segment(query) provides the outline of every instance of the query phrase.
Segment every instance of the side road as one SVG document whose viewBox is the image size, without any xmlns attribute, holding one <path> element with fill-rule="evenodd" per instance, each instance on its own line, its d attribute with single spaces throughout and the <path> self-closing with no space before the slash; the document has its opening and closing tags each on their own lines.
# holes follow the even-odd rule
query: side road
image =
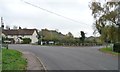
<svg viewBox="0 0 120 72">
<path fill-rule="evenodd" d="M 27 70 L 46 70 L 43 64 L 38 57 L 34 54 L 30 52 L 21 52 L 23 53 L 23 57 L 27 59 L 28 64 L 27 65 Z"/>
</svg>

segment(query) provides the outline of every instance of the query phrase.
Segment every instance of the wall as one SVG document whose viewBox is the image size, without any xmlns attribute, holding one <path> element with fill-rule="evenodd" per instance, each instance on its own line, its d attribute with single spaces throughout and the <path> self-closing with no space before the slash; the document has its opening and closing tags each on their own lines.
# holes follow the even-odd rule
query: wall
<svg viewBox="0 0 120 72">
<path fill-rule="evenodd" d="M 30 43 L 34 43 L 38 42 L 38 38 L 37 37 L 38 35 L 36 31 L 35 30 L 32 36 L 31 35 L 32 42 Z"/>
<path fill-rule="evenodd" d="M 37 35 L 38 35 L 36 31 L 34 31 L 32 35 L 12 35 L 14 36 L 10 35 L 6 36 L 9 38 L 14 38 L 15 42 L 17 42 L 19 37 L 24 38 L 30 38 L 32 40 L 31 43 L 35 43 L 39 41 L 38 40 Z M 22 40 L 19 39 L 20 43 Z"/>
</svg>

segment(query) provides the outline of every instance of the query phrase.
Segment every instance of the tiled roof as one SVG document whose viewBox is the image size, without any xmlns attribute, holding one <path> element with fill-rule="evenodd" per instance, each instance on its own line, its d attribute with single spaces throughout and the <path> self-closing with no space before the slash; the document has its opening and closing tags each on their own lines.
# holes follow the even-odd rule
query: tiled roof
<svg viewBox="0 0 120 72">
<path fill-rule="evenodd" d="M 33 33 L 36 29 L 15 29 L 17 30 L 13 29 L 9 29 L 11 30 L 2 30 L 3 34 L 8 35 L 32 35 Z"/>
</svg>

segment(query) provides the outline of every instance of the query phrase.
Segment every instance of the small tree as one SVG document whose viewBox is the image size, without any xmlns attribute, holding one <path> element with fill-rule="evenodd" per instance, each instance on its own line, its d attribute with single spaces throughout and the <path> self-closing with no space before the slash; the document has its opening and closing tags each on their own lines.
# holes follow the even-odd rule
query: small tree
<svg viewBox="0 0 120 72">
<path fill-rule="evenodd" d="M 8 26 L 7 24 L 6 29 L 9 30 L 10 28 L 9 24 Z"/>
<path fill-rule="evenodd" d="M 79 32 L 81 33 L 81 35 L 80 39 L 82 42 L 83 44 L 85 39 L 85 35 L 84 31 Z"/>
</svg>

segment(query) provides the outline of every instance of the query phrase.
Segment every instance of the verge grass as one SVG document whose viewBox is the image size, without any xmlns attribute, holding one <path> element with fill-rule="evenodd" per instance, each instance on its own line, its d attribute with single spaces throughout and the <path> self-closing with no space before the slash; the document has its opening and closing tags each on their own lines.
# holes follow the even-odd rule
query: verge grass
<svg viewBox="0 0 120 72">
<path fill-rule="evenodd" d="M 0 71 L 2 71 L 2 53 L 0 48 Z"/>
<path fill-rule="evenodd" d="M 27 63 L 26 59 L 22 57 L 22 53 L 18 51 L 10 49 L 2 49 L 2 70 L 25 70 L 27 65 Z"/>
<path fill-rule="evenodd" d="M 113 52 L 112 48 L 100 48 L 102 49 L 98 49 L 101 51 L 107 53 L 114 55 L 120 55 L 120 53 L 114 52 Z"/>
</svg>

